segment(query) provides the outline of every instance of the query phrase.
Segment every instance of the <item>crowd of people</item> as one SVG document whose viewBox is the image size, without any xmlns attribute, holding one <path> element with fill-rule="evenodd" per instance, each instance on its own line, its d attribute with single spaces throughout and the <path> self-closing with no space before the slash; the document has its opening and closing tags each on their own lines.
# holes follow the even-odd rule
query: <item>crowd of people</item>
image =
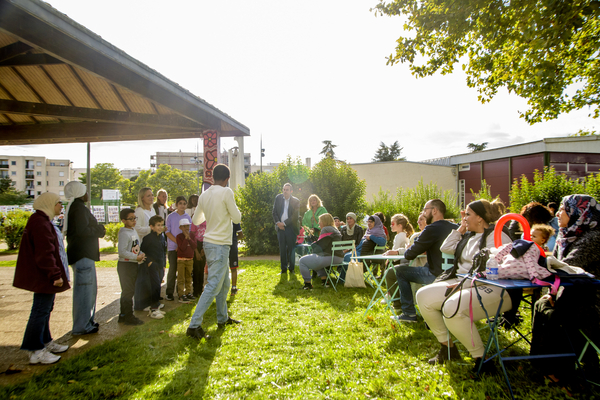
<svg viewBox="0 0 600 400">
<path fill-rule="evenodd" d="M 218 164 L 213 171 L 214 184 L 200 195 L 179 196 L 171 206 L 167 206 L 168 194 L 161 189 L 155 198 L 150 187 L 139 190 L 138 207 L 122 209 L 120 216 L 123 226 L 119 233 L 117 270 L 122 289 L 118 322 L 130 325 L 144 324 L 134 314 L 134 310 L 146 310 L 151 318 L 164 319 L 163 300 L 189 302 L 199 299 L 186 335 L 199 339 L 209 337 L 201 326 L 205 312 L 216 298 L 218 328 L 241 322 L 229 317 L 226 300 L 230 287 L 232 296 L 237 293 L 237 242 L 241 235 L 241 215 L 228 184 L 229 168 Z M 441 346 L 428 363 L 437 364 L 462 359 L 451 337 L 462 343 L 474 361 L 474 370 L 485 372 L 492 363 L 484 363 L 485 347 L 474 323 L 486 317 L 485 310 L 496 310 L 502 302 L 501 311 L 514 316 L 521 298 L 490 284 L 463 285 L 458 275 L 473 272 L 475 256 L 482 250 L 496 247 L 494 233 L 497 221 L 506 211 L 501 201 L 476 200 L 468 204 L 457 222 L 446 219 L 446 205 L 440 199 L 430 199 L 424 206 L 416 222 L 418 233 L 404 214 L 390 216 L 393 243 L 383 256 L 404 255 L 403 260 L 381 266 L 380 280 L 385 277 L 389 298 L 399 315 L 390 317 L 401 323 L 413 323 L 419 320 L 417 310 Z M 21 348 L 30 352 L 30 363 L 55 363 L 69 346 L 54 343 L 48 326 L 55 294 L 73 288 L 73 336 L 99 332 L 99 326 L 94 317 L 97 291 L 95 264 L 99 259 L 98 239 L 106 233 L 85 205 L 88 198 L 85 185 L 71 181 L 64 189 L 68 200 L 62 232 L 51 221 L 63 209 L 59 195 L 44 192 L 32 205 L 36 211 L 30 218 L 23 234 L 13 286 L 34 292 L 33 305 Z M 273 204 L 272 215 L 279 245 L 281 274 L 295 273 L 297 239 L 310 245 L 310 253 L 299 257 L 299 270 L 306 290 L 313 290 L 313 278 L 320 278 L 321 286 L 328 287 L 326 267 L 347 263 L 356 255 L 369 254 L 385 246 L 391 236 L 383 224 L 386 218 L 381 212 L 365 216 L 366 229 L 361 226 L 356 213 L 348 212 L 343 220 L 329 213 L 316 193 L 309 196 L 304 215 L 300 217 L 300 202 L 293 194 L 293 185 L 287 182 Z M 576 194 L 564 197 L 559 205 L 526 204 L 520 213 L 530 226 L 532 239 L 546 255 L 574 267 L 579 267 L 597 277 L 600 272 L 600 205 L 590 196 Z M 590 290 L 586 301 L 577 303 L 580 312 L 585 314 L 586 323 L 573 322 L 598 343 L 600 336 L 600 290 Z M 539 300 L 536 310 L 582 298 L 581 290 L 568 288 Z M 521 238 L 523 225 L 513 222 L 499 235 L 502 245 Z M 353 241 L 355 251 L 333 252 L 334 243 L 344 240 Z M 168 259 L 165 300 L 160 296 Z M 444 255 L 452 256 L 452 265 L 445 265 Z M 66 234 L 67 248 L 63 246 L 62 234 Z M 346 270 L 342 267 L 339 271 L 342 281 Z M 471 301 L 476 295 L 478 303 Z"/>
<path fill-rule="evenodd" d="M 485 310 L 497 310 L 500 304 L 508 325 L 518 322 L 518 308 L 523 291 L 503 291 L 498 286 L 479 284 L 476 289 L 462 285 L 458 275 L 472 272 L 474 256 L 481 250 L 495 248 L 494 232 L 496 222 L 506 211 L 504 204 L 498 199 L 491 202 L 484 199 L 471 202 L 461 213 L 459 223 L 446 219 L 446 205 L 440 199 L 431 199 L 425 205 L 417 220 L 419 231 L 415 233 L 412 225 L 404 214 L 396 214 L 391 217 L 390 229 L 395 235 L 390 249 L 383 256 L 404 254 L 404 260 L 388 266 L 391 270 L 384 274 L 388 292 L 386 302 L 393 299 L 393 306 L 400 315 L 391 317 L 401 324 L 418 322 L 417 305 L 423 319 L 440 344 L 439 350 L 428 361 L 433 365 L 462 359 L 451 338 L 455 338 L 462 343 L 474 361 L 474 371 L 487 372 L 492 368 L 492 363 L 485 363 L 485 346 L 474 323 L 486 317 Z M 301 220 L 304 236 L 311 246 L 311 254 L 299 257 L 299 267 L 304 283 L 303 290 L 313 290 L 312 279 L 316 274 L 323 286 L 328 287 L 326 268 L 332 265 L 347 264 L 353 257 L 372 254 L 377 247 L 386 245 L 389 235 L 383 224 L 385 217 L 381 212 L 365 216 L 366 230 L 358 224 L 356 212 L 347 212 L 346 223 L 329 213 L 317 195 L 313 194 L 309 197 L 306 214 L 298 216 L 299 200 L 292 196 L 293 190 L 291 183 L 286 183 L 273 208 L 273 218 L 278 231 L 282 274 L 294 271 L 294 244 L 291 239 L 299 233 L 297 220 Z M 561 204 L 551 203 L 546 206 L 537 202 L 527 203 L 519 214 L 529 223 L 531 240 L 546 254 L 575 267 L 579 267 L 595 276 L 600 275 L 600 254 L 597 250 L 600 239 L 600 207 L 592 197 L 584 195 L 573 195 L 563 198 Z M 589 336 L 598 344 L 600 337 L 600 290 L 585 288 L 592 294 L 588 301 L 578 301 L 579 315 L 586 315 L 586 323 L 574 322 L 574 326 L 585 328 Z M 502 245 L 521 239 L 523 227 L 519 222 L 513 221 L 503 228 L 500 237 Z M 570 297 L 581 296 L 576 289 L 570 288 L 561 292 L 562 299 L 557 301 L 557 296 L 545 296 L 539 302 L 568 303 Z M 332 254 L 333 242 L 349 239 L 354 242 L 356 252 Z M 345 278 L 345 268 L 338 273 L 341 281 Z M 444 268 L 444 257 L 454 261 Z M 592 357 L 592 365 L 598 365 L 597 357 Z M 286 229 L 290 238 L 287 243 L 284 239 Z M 413 288 L 415 284 L 420 286 L 415 296 Z M 472 298 L 480 298 L 476 305 Z M 393 298 L 397 288 L 399 294 Z"/>
<path fill-rule="evenodd" d="M 192 195 L 187 199 L 180 195 L 169 208 L 167 191 L 160 189 L 155 202 L 151 187 L 139 189 L 137 208 L 125 208 L 120 211 L 120 219 L 123 225 L 118 234 L 118 254 L 117 271 L 121 288 L 119 322 L 128 325 L 140 325 L 144 322 L 135 316 L 134 310 L 145 310 L 152 319 L 163 319 L 164 315 L 162 300 L 175 301 L 175 292 L 179 302 L 188 303 L 199 298 L 187 335 L 199 339 L 208 337 L 200 326 L 205 311 L 216 297 L 218 327 L 241 322 L 228 317 L 226 298 L 230 288 L 229 271 L 234 278 L 231 295 L 236 295 L 237 268 L 238 264 L 237 241 L 241 234 L 241 215 L 234 199 L 233 191 L 227 187 L 230 176 L 229 167 L 219 164 L 213 170 L 214 184 L 200 195 Z M 106 233 L 104 226 L 99 223 L 85 204 L 90 199 L 84 184 L 72 180 L 65 187 L 66 206 L 62 231 L 53 223 L 54 217 L 60 215 L 63 207 L 59 195 L 48 192 L 38 196 L 33 205 L 35 211 L 29 219 L 24 230 L 15 271 L 13 286 L 33 292 L 33 305 L 20 349 L 29 352 L 30 364 L 50 364 L 59 361 L 61 357 L 55 354 L 67 351 L 69 346 L 53 342 L 49 322 L 56 294 L 73 288 L 73 320 L 72 335 L 85 335 L 98 333 L 100 328 L 95 319 L 97 288 L 95 262 L 100 260 L 99 241 Z M 161 289 L 168 260 L 169 265 L 165 298 L 161 298 Z M 62 234 L 66 236 L 67 245 L 65 250 Z M 69 264 L 73 272 L 71 277 Z"/>
</svg>

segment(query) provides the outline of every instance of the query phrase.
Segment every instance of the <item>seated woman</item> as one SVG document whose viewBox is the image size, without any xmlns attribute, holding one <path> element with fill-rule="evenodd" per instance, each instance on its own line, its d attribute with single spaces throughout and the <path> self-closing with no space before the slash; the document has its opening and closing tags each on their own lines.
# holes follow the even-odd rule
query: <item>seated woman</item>
<svg viewBox="0 0 600 400">
<path fill-rule="evenodd" d="M 381 220 L 377 216 L 373 215 L 368 217 L 367 222 L 367 226 L 368 228 L 356 249 L 357 256 L 364 254 L 366 255 L 373 254 L 375 246 L 384 246 L 386 243 L 386 239 Z M 344 257 L 344 262 L 348 263 L 351 257 L 351 253 L 347 253 Z"/>
<path fill-rule="evenodd" d="M 395 214 L 391 219 L 391 230 L 396 233 L 393 244 L 392 249 L 385 252 L 384 255 L 396 255 L 403 254 L 405 249 L 409 246 L 410 241 L 414 235 L 414 230 L 407 217 L 402 214 Z M 392 296 L 397 285 L 397 279 L 396 274 L 390 271 L 385 275 L 388 292 L 388 296 Z M 394 305 L 395 308 L 400 309 L 400 302 L 395 300 Z M 400 261 L 393 263 L 396 264 L 400 264 Z M 419 218 L 424 222 L 425 218 Z M 381 302 L 385 303 L 385 299 Z M 424 225 L 421 229 L 424 229 Z M 411 239 L 408 238 L 410 235 Z"/>
<path fill-rule="evenodd" d="M 300 258 L 299 263 L 300 272 L 304 280 L 304 290 L 309 290 L 313 289 L 311 281 L 311 271 L 316 271 L 321 278 L 323 287 L 328 287 L 327 282 L 327 277 L 324 268 L 331 265 L 332 258 L 331 255 L 332 243 L 341 240 L 341 235 L 334 225 L 333 217 L 328 212 L 319 216 L 318 224 L 321 232 L 318 240 L 311 245 L 313 253 Z M 334 263 L 340 263 L 342 259 L 341 251 L 340 254 L 336 254 L 334 258 Z"/>
<path fill-rule="evenodd" d="M 364 231 L 362 227 L 356 223 L 356 214 L 352 212 L 348 212 L 346 216 L 346 220 L 347 224 L 341 227 L 340 232 L 342 236 L 342 241 L 346 241 L 353 240 L 355 246 L 358 246 L 364 234 Z M 348 250 L 344 252 L 348 252 L 352 250 Z"/>
<path fill-rule="evenodd" d="M 457 276 L 458 273 L 468 273 L 472 266 L 475 254 L 482 248 L 494 248 L 493 222 L 500 218 L 504 206 L 498 199 L 491 203 L 486 200 L 479 200 L 471 203 L 461 212 L 462 220 L 459 228 L 451 232 L 439 249 L 445 253 L 454 254 L 454 266 L 440 275 L 435 282 L 418 290 L 416 297 L 422 316 L 441 345 L 438 354 L 429 360 L 430 364 L 441 364 L 448 360 L 448 345 L 450 349 L 450 359 L 457 360 L 461 359 L 457 349 L 448 338 L 448 330 L 467 348 L 475 362 L 475 372 L 484 358 L 485 347 L 475 325 L 471 322 L 469 306 L 471 297 L 471 286 L 465 284 L 464 288 L 451 295 L 445 303 L 447 292 L 456 287 L 460 280 Z M 491 285 L 477 285 L 477 290 L 486 309 L 496 311 L 500 303 L 502 289 Z M 472 303 L 473 321 L 485 318 L 485 312 L 475 299 Z M 512 308 L 512 303 L 509 294 L 505 293 L 503 297 L 502 313 Z M 502 243 L 511 243 L 510 236 L 502 233 Z M 475 291 L 472 298 L 477 299 Z"/>
<path fill-rule="evenodd" d="M 317 195 L 313 194 L 308 198 L 307 206 L 308 210 L 304 214 L 302 221 L 302 226 L 310 229 L 314 237 L 319 237 L 320 233 L 319 220 L 319 216 L 323 214 L 327 213 L 327 211 L 323 206 L 321 199 Z M 306 231 L 305 233 L 307 236 L 308 234 Z"/>
</svg>

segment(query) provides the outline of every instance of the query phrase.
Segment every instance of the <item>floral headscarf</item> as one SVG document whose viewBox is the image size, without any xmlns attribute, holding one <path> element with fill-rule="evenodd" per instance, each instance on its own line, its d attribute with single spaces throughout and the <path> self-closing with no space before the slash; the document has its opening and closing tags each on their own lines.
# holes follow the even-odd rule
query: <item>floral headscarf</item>
<svg viewBox="0 0 600 400">
<path fill-rule="evenodd" d="M 600 204 L 592 197 L 588 195 L 576 194 L 563 197 L 562 204 L 564 211 L 569 217 L 569 222 L 567 228 L 559 228 L 560 233 L 556 243 L 560 247 L 561 253 L 565 251 L 567 245 L 575 240 L 586 232 L 592 230 L 599 229 L 600 215 Z"/>
</svg>

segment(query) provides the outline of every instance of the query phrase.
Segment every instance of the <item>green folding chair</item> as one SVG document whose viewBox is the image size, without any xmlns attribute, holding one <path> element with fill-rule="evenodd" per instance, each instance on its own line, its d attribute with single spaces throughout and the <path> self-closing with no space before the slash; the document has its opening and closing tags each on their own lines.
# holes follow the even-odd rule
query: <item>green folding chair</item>
<svg viewBox="0 0 600 400">
<path fill-rule="evenodd" d="M 373 262 L 371 262 L 367 260 L 365 260 L 365 264 L 366 270 L 364 274 L 365 274 L 365 280 L 372 288 L 376 287 L 372 284 L 377 284 L 377 282 L 373 273 Z M 386 251 L 386 246 L 380 246 L 376 245 L 374 248 L 373 255 L 382 254 Z"/>
<path fill-rule="evenodd" d="M 337 263 L 335 261 L 335 254 L 337 251 L 352 250 L 355 248 L 354 242 L 355 241 L 351 240 L 346 241 L 336 241 L 332 243 L 332 249 L 331 262 L 330 266 L 324 268 L 327 275 L 327 279 L 333 288 L 337 291 L 336 287 L 335 287 L 340 278 L 339 273 L 336 268 L 341 266 L 343 268 L 345 264 L 342 256 L 341 262 Z"/>
</svg>

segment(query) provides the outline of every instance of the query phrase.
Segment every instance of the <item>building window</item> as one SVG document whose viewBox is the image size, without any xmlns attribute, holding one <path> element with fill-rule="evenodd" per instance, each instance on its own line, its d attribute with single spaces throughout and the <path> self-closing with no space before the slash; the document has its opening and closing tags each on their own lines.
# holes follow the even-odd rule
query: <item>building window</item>
<svg viewBox="0 0 600 400">
<path fill-rule="evenodd" d="M 17 174 L 17 172 L 15 171 L 11 171 L 11 175 L 14 176 L 18 175 Z"/>
<path fill-rule="evenodd" d="M 41 195 L 41 191 L 37 191 L 37 195 Z"/>
<path fill-rule="evenodd" d="M 50 162 L 50 166 L 55 166 L 55 163 L 54 162 Z"/>
<path fill-rule="evenodd" d="M 46 174 L 47 177 L 49 175 L 49 171 L 47 171 Z"/>
<path fill-rule="evenodd" d="M 64 176 L 64 171 L 59 171 L 59 176 L 62 177 Z"/>
<path fill-rule="evenodd" d="M 61 166 L 65 166 L 65 163 L 60 162 L 62 163 L 58 164 Z"/>
<path fill-rule="evenodd" d="M 10 160 L 0 160 L 0 168 L 4 168 L 5 169 L 9 168 L 9 164 L 8 161 Z"/>
<path fill-rule="evenodd" d="M 64 186 L 64 181 L 59 181 L 59 186 Z"/>
<path fill-rule="evenodd" d="M 40 171 L 36 171 L 36 176 L 42 176 L 42 172 Z"/>
<path fill-rule="evenodd" d="M 40 181 L 38 181 L 36 182 L 37 186 L 41 186 L 42 184 L 42 182 Z"/>
<path fill-rule="evenodd" d="M 16 166 L 16 161 L 11 161 L 11 165 Z"/>
<path fill-rule="evenodd" d="M 62 196 L 64 196 L 64 191 L 59 191 L 59 195 Z"/>
<path fill-rule="evenodd" d="M 37 161 L 36 164 L 37 166 L 41 166 L 42 165 L 40 161 Z"/>
<path fill-rule="evenodd" d="M 46 186 L 49 186 L 48 180 L 46 183 Z"/>
</svg>

